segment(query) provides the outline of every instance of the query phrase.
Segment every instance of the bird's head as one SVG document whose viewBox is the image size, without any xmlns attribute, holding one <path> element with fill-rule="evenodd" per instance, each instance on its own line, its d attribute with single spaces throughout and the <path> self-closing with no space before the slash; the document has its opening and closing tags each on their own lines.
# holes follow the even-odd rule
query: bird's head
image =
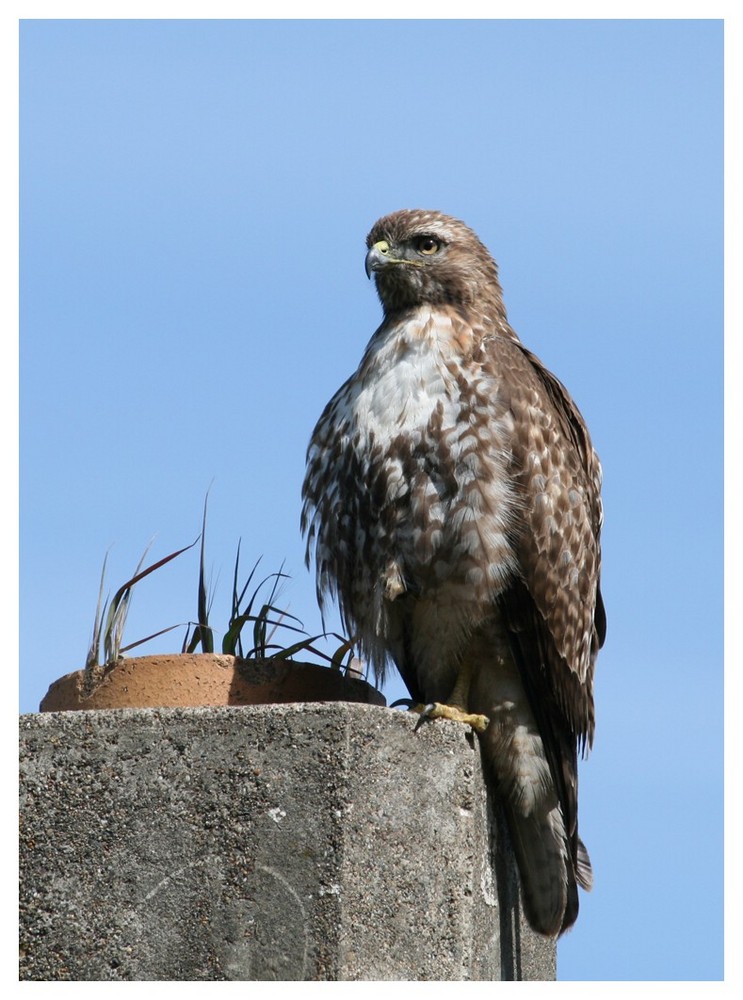
<svg viewBox="0 0 743 1000">
<path fill-rule="evenodd" d="M 422 304 L 450 304 L 467 306 L 476 303 L 502 311 L 502 301 L 496 265 L 486 248 L 471 229 L 459 220 L 435 211 L 402 210 L 379 219 L 367 237 L 366 273 L 370 277 L 374 274 L 378 293 L 386 315 Z"/>
</svg>

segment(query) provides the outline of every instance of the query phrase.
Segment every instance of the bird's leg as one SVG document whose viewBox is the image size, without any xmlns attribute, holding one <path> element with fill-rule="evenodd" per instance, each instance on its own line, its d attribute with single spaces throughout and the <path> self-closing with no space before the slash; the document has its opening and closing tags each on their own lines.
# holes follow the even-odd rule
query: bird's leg
<svg viewBox="0 0 743 1000">
<path fill-rule="evenodd" d="M 386 569 L 382 576 L 382 582 L 384 586 L 384 595 L 385 599 L 391 602 L 395 601 L 398 597 L 405 593 L 405 586 L 400 568 L 396 563 L 390 563 Z"/>
<path fill-rule="evenodd" d="M 467 709 L 468 695 L 471 677 L 471 667 L 466 664 L 461 667 L 453 690 L 445 703 L 434 702 L 427 705 L 418 705 L 413 710 L 419 712 L 420 716 L 415 728 L 416 731 L 425 721 L 442 718 L 472 726 L 474 730 L 480 733 L 484 732 L 489 723 L 488 716 L 470 713 Z"/>
</svg>

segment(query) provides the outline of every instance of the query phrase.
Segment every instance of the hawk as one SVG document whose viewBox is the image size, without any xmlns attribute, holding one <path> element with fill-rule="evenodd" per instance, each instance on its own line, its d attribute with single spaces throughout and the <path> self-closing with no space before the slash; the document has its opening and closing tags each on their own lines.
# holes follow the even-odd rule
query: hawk
<svg viewBox="0 0 743 1000">
<path fill-rule="evenodd" d="M 579 887 L 592 887 L 591 865 L 577 826 L 577 758 L 591 746 L 594 733 L 593 676 L 597 653 L 604 640 L 606 623 L 600 589 L 601 467 L 582 416 L 563 384 L 523 345 L 508 323 L 495 261 L 473 231 L 459 220 L 434 211 L 402 210 L 378 220 L 367 238 L 366 271 L 374 276 L 384 315 L 355 372 L 327 404 L 311 436 L 303 492 L 302 531 L 307 537 L 307 563 L 314 547 L 319 604 L 328 595 L 338 600 L 344 626 L 381 680 L 391 658 L 415 701 L 426 705 L 426 715 L 461 719 L 478 730 L 486 774 L 505 811 L 521 878 L 524 912 L 534 930 L 555 937 L 576 922 Z"/>
</svg>

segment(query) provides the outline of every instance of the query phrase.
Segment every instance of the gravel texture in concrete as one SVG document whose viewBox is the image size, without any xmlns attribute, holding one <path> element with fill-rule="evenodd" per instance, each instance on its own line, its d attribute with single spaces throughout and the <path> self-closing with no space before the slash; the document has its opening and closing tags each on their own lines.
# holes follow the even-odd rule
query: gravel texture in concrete
<svg viewBox="0 0 743 1000">
<path fill-rule="evenodd" d="M 516 870 L 498 811 L 491 817 L 476 744 L 462 725 L 436 721 L 414 733 L 415 717 L 377 706 L 325 703 L 244 708 L 156 709 L 51 713 L 21 716 L 21 980 L 444 980 L 555 979 L 555 945 L 530 931 L 520 914 Z"/>
</svg>

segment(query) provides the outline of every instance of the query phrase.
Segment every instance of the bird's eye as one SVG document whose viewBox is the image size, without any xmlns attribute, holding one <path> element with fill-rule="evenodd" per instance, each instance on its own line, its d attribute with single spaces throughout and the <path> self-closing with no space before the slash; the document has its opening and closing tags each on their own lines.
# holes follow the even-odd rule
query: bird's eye
<svg viewBox="0 0 743 1000">
<path fill-rule="evenodd" d="M 428 255 L 433 255 L 440 249 L 440 242 L 431 236 L 422 236 L 417 242 L 417 249 L 421 254 Z"/>
</svg>

